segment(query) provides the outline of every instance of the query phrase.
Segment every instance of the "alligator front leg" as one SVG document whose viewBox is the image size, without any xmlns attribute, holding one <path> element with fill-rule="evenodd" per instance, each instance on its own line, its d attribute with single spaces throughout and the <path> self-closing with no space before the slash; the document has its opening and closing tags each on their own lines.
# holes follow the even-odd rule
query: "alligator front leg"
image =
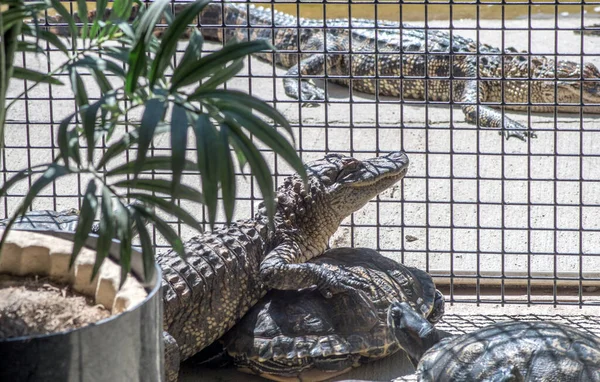
<svg viewBox="0 0 600 382">
<path fill-rule="evenodd" d="M 462 104 L 462 110 L 465 116 L 465 120 L 469 123 L 475 124 L 481 127 L 500 128 L 502 129 L 501 135 L 503 135 L 508 139 L 511 137 L 515 137 L 521 140 L 525 141 L 527 137 L 535 138 L 537 136 L 525 126 L 502 114 L 501 112 L 490 107 L 482 105 L 478 105 L 478 100 L 481 99 L 485 100 L 485 87 L 479 85 L 477 80 L 466 80 L 465 87 L 460 101 L 468 104 Z"/>
<path fill-rule="evenodd" d="M 516 137 L 525 141 L 527 136 L 534 138 L 535 134 L 529 132 L 527 127 L 505 116 L 500 112 L 488 106 L 479 105 L 480 101 L 485 101 L 487 98 L 487 90 L 486 83 L 477 79 L 479 71 L 478 68 L 479 63 L 476 56 L 466 56 L 458 55 L 453 57 L 453 74 L 458 77 L 465 77 L 464 86 L 460 95 L 460 102 L 464 103 L 461 107 L 467 122 L 483 127 L 498 128 L 502 129 L 501 135 L 507 136 L 505 138 Z"/>
<path fill-rule="evenodd" d="M 334 294 L 345 292 L 354 292 L 358 289 L 369 289 L 369 284 L 351 273 L 340 270 L 335 271 L 319 265 L 310 263 L 297 263 L 305 258 L 298 244 L 290 240 L 284 242 L 271 251 L 262 262 L 260 268 L 260 277 L 267 288 L 272 289 L 290 290 L 317 289 L 328 299 Z"/>
<path fill-rule="evenodd" d="M 326 97 L 324 90 L 317 87 L 312 79 L 304 79 L 300 78 L 300 72 L 303 75 L 315 75 L 322 74 L 325 63 L 325 54 L 316 54 L 306 59 L 301 61 L 296 65 L 289 69 L 283 81 L 284 88 L 286 95 L 292 98 L 297 99 L 303 102 L 303 106 L 318 106 L 318 103 L 309 101 L 324 101 Z"/>
<path fill-rule="evenodd" d="M 342 70 L 343 62 L 343 55 L 337 52 L 344 52 L 349 49 L 341 39 L 328 36 L 326 47 L 321 36 L 315 36 L 302 46 L 302 51 L 307 52 L 313 51 L 316 53 L 305 53 L 305 58 L 300 60 L 298 64 L 291 67 L 288 71 L 283 81 L 285 93 L 290 97 L 302 101 L 304 106 L 316 106 L 319 104 L 311 101 L 322 101 L 326 100 L 326 95 L 323 89 L 318 88 L 311 79 L 302 79 L 301 76 L 309 76 L 336 73 Z"/>
</svg>

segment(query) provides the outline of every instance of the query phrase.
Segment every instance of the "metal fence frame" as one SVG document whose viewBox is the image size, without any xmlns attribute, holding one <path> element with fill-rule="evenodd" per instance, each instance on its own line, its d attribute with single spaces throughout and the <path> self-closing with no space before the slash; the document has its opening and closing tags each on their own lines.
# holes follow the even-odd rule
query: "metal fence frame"
<svg viewBox="0 0 600 382">
<path fill-rule="evenodd" d="M 403 262 L 422 264 L 432 273 L 451 302 L 507 304 L 600 305 L 600 298 L 594 298 L 600 282 L 600 244 L 593 244 L 591 251 L 586 248 L 588 242 L 600 242 L 600 199 L 595 197 L 588 201 L 585 196 L 600 188 L 600 174 L 585 170 L 600 158 L 600 129 L 588 124 L 584 113 L 574 117 L 580 121 L 576 128 L 562 129 L 558 114 L 550 116 L 552 127 L 535 129 L 538 134 L 547 134 L 554 150 L 539 149 L 537 141 L 529 141 L 517 149 L 500 139 L 490 147 L 485 146 L 493 134 L 485 130 L 453 123 L 462 118 L 460 110 L 453 110 L 448 102 L 393 99 L 378 96 L 366 97 L 348 88 L 348 97 L 331 99 L 321 105 L 322 119 L 316 120 L 296 101 L 279 92 L 277 84 L 284 76 L 272 65 L 272 70 L 259 74 L 255 73 L 256 60 L 247 60 L 248 66 L 238 80 L 248 84 L 243 89 L 272 102 L 278 108 L 292 110 L 295 119 L 292 124 L 297 135 L 297 146 L 303 158 L 310 159 L 330 151 L 369 156 L 387 151 L 391 145 L 383 131 L 399 137 L 394 144 L 420 163 L 421 172 L 410 172 L 399 189 L 403 198 L 381 196 L 367 206 L 369 216 L 360 219 L 354 216 L 342 225 L 348 232 L 347 245 L 361 245 L 360 235 L 375 235 L 374 248 Z M 495 32 L 501 35 L 501 49 L 512 45 L 506 36 L 516 32 L 529 34 L 527 58 L 542 54 L 560 59 L 559 35 L 579 30 L 589 23 L 587 13 L 590 6 L 583 3 L 529 2 L 474 1 L 430 3 L 426 1 L 374 3 L 370 1 L 353 1 L 351 5 L 335 2 L 318 3 L 322 8 L 322 18 L 328 18 L 328 7 L 346 8 L 348 17 L 353 17 L 355 4 L 372 7 L 374 19 L 385 14 L 379 7 L 398 7 L 399 22 L 415 22 L 404 18 L 402 10 L 422 6 L 424 22 L 416 25 L 422 28 L 435 23 L 430 8 L 447 7 L 448 24 L 446 30 L 452 33 L 475 33 L 481 43 L 486 42 L 480 33 Z M 51 156 L 57 149 L 53 139 L 59 122 L 59 109 L 75 107 L 74 99 L 51 85 L 25 93 L 23 101 L 17 101 L 23 111 L 22 118 L 8 119 L 9 129 L 17 132 L 14 139 L 9 139 L 2 160 L 2 181 L 20 169 L 11 165 L 11 158 L 20 157 L 19 163 L 31 165 L 38 155 Z M 77 187 L 66 190 L 54 184 L 34 206 L 41 208 L 77 207 L 82 193 L 82 179 L 77 179 Z M 239 192 L 238 217 L 242 218 L 254 213 L 254 205 L 259 196 L 253 182 Z M 537 51 L 532 43 L 532 32 L 554 36 L 554 52 Z M 553 9 L 553 27 L 536 27 L 533 16 L 541 5 Z M 520 28 L 508 27 L 506 15 L 515 7 L 522 7 L 527 17 Z M 501 27 L 490 26 L 480 16 L 481 9 L 489 6 L 498 8 Z M 3 216 L 7 216 L 17 199 L 25 195 L 24 189 L 14 189 L 1 203 Z M 599 63 L 600 49 L 595 52 L 584 51 L 585 40 L 598 37 L 580 35 L 580 54 L 569 54 L 581 60 L 594 59 Z M 454 13 L 471 7 L 475 12 L 469 27 L 456 26 Z M 532 246 L 537 234 L 552 237 L 551 251 L 536 252 Z M 527 268 L 518 273 L 508 271 L 505 265 L 510 257 L 526 257 Z M 434 109 L 445 105 L 449 116 L 448 125 L 430 123 Z M 532 269 L 537 255 L 553 262 L 553 271 L 541 274 Z M 423 108 L 423 122 L 405 121 L 406 108 L 415 105 Z M 565 26 L 560 10 L 566 7 L 580 16 L 578 26 Z M 455 194 L 460 184 L 470 184 L 476 195 L 475 201 L 467 201 Z M 290 171 L 264 150 L 271 160 L 273 173 L 279 182 Z M 455 163 L 464 160 L 474 165 L 475 176 L 455 174 Z M 459 255 L 474 259 L 476 266 L 467 273 L 455 269 Z M 519 251 L 507 250 L 514 234 L 526 238 L 526 249 Z M 392 223 L 382 224 L 381 215 L 392 208 L 401 211 L 401 216 Z M 460 209 L 475 211 L 475 223 L 466 223 L 453 214 Z M 525 200 L 515 201 L 506 196 L 516 184 L 527 192 Z M 543 210 L 552 215 L 550 226 L 539 226 L 531 222 Z M 499 240 L 500 250 L 483 249 L 487 235 L 501 235 Z M 490 184 L 498 184 L 501 201 L 487 201 L 485 196 Z M 487 211 L 500 209 L 500 223 L 489 225 L 484 222 Z M 278 3 L 259 3 L 266 8 L 278 5 L 295 6 L 297 16 L 304 14 L 301 2 Z M 395 124 L 385 119 L 380 109 L 384 107 L 395 109 L 399 118 Z M 539 185 L 552 192 L 543 201 L 532 197 L 532 190 Z M 469 249 L 460 247 L 458 238 L 466 231 L 475 241 Z M 356 112 L 357 108 L 369 108 L 375 111 L 374 118 L 365 122 Z M 448 238 L 448 248 L 437 249 L 432 243 L 437 233 Z M 435 256 L 448 256 L 450 266 L 446 269 L 435 269 Z M 500 259 L 501 269 L 484 270 L 487 257 Z M 579 168 L 578 174 L 563 179 L 559 174 L 570 164 Z M 511 214 L 525 214 L 527 224 L 513 225 L 509 222 Z M 439 159 L 448 165 L 449 173 L 436 174 L 432 169 Z M 527 166 L 523 175 L 508 174 L 515 166 L 512 161 L 519 161 Z M 406 189 L 412 181 L 427 194 L 418 198 Z M 395 245 L 379 240 L 391 229 L 399 239 Z M 563 236 L 573 238 L 575 249 L 565 251 L 560 241 Z M 551 176 L 536 174 L 537 162 L 547 163 Z M 576 258 L 575 268 L 565 272 L 560 263 L 568 258 Z M 501 164 L 496 175 L 487 175 L 486 162 Z M 562 201 L 558 196 L 564 194 L 563 187 L 577 194 L 574 200 Z M 411 245 L 406 236 L 419 232 L 422 246 Z M 433 223 L 429 217 L 443 215 L 442 211 L 448 211 L 447 223 Z M 322 136 L 323 145 L 312 147 L 308 136 Z M 570 138 L 579 142 L 576 148 L 560 152 Z M 424 214 L 421 224 L 414 221 L 409 213 L 418 210 Z M 535 114 L 528 112 L 517 117 L 532 124 Z M 346 134 L 347 149 L 341 149 L 336 137 Z M 340 112 L 336 108 L 349 110 L 347 121 L 336 119 Z M 361 140 L 365 132 L 374 134 L 373 142 L 365 144 Z M 574 216 L 565 227 L 558 216 L 564 214 Z M 461 137 L 471 142 L 476 149 L 464 149 Z M 153 152 L 168 150 L 168 144 L 153 146 Z M 44 103 L 49 115 L 40 115 L 38 105 Z M 448 192 L 432 196 L 432 189 L 446 188 Z M 195 181 L 194 173 L 185 173 L 184 180 Z M 411 133 L 424 146 L 416 149 Z M 262 97 L 268 87 L 275 98 Z M 154 239 L 159 248 L 165 245 L 155 234 Z M 333 86 L 325 81 L 324 87 L 327 93 Z M 45 64 L 50 71 L 53 57 Z M 23 54 L 21 60 L 28 61 L 32 58 Z M 441 139 L 442 144 L 432 144 L 434 139 Z M 188 231 L 178 227 L 184 237 Z M 588 274 L 587 267 L 598 270 Z M 44 134 L 51 138 L 44 140 L 39 137 Z"/>
</svg>

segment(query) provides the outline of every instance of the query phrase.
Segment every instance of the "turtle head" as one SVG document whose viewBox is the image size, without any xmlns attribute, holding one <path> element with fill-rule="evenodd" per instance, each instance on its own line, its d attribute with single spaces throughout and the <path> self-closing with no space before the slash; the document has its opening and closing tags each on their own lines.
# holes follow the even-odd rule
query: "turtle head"
<svg viewBox="0 0 600 382">
<path fill-rule="evenodd" d="M 393 302 L 388 311 L 388 324 L 392 329 L 401 348 L 405 350 L 414 366 L 416 367 L 425 352 L 440 340 L 439 334 L 433 325 L 406 302 Z"/>
</svg>

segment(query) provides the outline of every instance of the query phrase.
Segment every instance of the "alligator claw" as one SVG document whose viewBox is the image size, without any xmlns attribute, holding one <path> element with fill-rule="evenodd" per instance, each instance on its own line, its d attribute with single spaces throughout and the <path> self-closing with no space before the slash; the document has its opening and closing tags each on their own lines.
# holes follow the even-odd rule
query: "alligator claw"
<svg viewBox="0 0 600 382">
<path fill-rule="evenodd" d="M 503 136 L 508 140 L 512 137 L 516 137 L 518 139 L 522 141 L 526 141 L 527 137 L 532 138 L 537 138 L 537 136 L 534 132 L 529 130 L 521 124 L 508 118 L 505 118 L 504 126 L 503 130 L 498 133 Z"/>
<path fill-rule="evenodd" d="M 478 125 L 479 127 L 486 128 L 501 128 L 499 134 L 506 137 L 507 141 L 510 137 L 515 137 L 525 142 L 527 137 L 534 138 L 537 136 L 526 127 L 520 123 L 513 120 L 508 117 L 504 116 L 496 110 L 482 105 L 475 107 L 471 104 L 467 104 L 462 107 L 466 122 Z"/>
<path fill-rule="evenodd" d="M 297 79 L 287 78 L 284 81 L 285 94 L 291 98 L 298 99 L 303 107 L 312 107 L 319 106 L 320 102 L 313 102 L 316 101 L 326 101 L 326 95 L 324 90 L 316 86 L 312 80 L 302 80 L 298 83 Z"/>
<path fill-rule="evenodd" d="M 317 286 L 319 290 L 325 298 L 331 298 L 334 294 L 343 293 L 354 293 L 359 289 L 368 289 L 371 285 L 364 280 L 355 276 L 354 274 L 344 271 L 341 269 L 337 269 L 333 271 L 329 269 L 324 269 L 323 271 L 321 280 Z"/>
<path fill-rule="evenodd" d="M 507 130 L 503 130 L 498 133 L 499 135 L 504 136 L 508 141 L 511 137 L 515 137 L 518 139 L 525 142 L 527 137 L 533 139 L 537 138 L 537 134 L 533 132 L 523 131 Z"/>
<path fill-rule="evenodd" d="M 522 141 L 526 141 L 528 134 L 524 132 L 520 131 L 508 130 L 504 130 L 504 129 L 498 133 L 500 135 L 504 137 L 508 140 L 512 137 L 514 137 Z"/>
<path fill-rule="evenodd" d="M 301 81 L 301 90 L 299 99 L 302 101 L 302 107 L 318 107 L 320 102 L 310 102 L 313 101 L 325 101 L 326 97 L 324 90 L 319 88 L 311 81 Z"/>
</svg>

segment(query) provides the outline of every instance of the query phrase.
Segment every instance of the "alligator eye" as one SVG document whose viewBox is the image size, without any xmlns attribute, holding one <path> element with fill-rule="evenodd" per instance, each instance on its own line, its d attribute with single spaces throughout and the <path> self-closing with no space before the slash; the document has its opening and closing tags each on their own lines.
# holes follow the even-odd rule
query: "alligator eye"
<svg viewBox="0 0 600 382">
<path fill-rule="evenodd" d="M 325 171 L 325 175 L 333 178 L 337 175 L 338 169 L 335 167 L 330 167 Z"/>
<path fill-rule="evenodd" d="M 330 184 L 332 181 L 332 179 L 336 179 L 338 175 L 338 170 L 334 167 L 328 167 L 319 176 L 321 181 L 325 184 Z"/>
<path fill-rule="evenodd" d="M 339 172 L 336 178 L 339 182 L 347 178 L 349 179 L 353 178 L 356 171 L 360 166 L 360 161 L 353 159 L 351 160 L 345 161 L 342 168 Z"/>
</svg>

